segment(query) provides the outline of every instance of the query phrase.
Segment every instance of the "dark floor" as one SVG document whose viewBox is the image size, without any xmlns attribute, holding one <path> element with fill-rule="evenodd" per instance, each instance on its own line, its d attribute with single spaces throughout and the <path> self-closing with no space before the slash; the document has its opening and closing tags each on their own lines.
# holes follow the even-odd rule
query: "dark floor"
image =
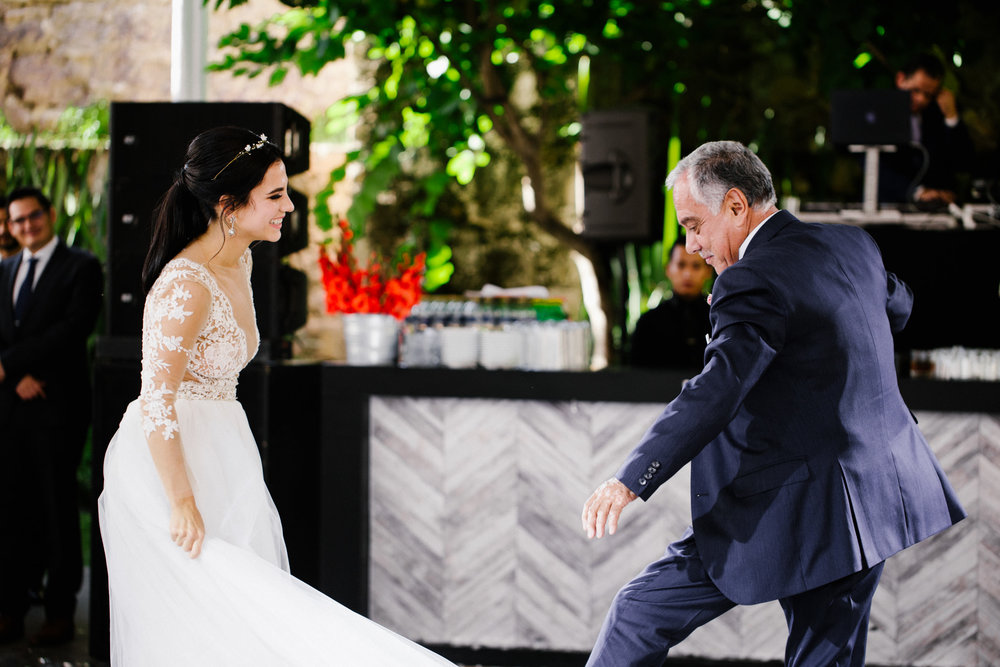
<svg viewBox="0 0 1000 667">
<path fill-rule="evenodd" d="M 108 667 L 108 663 L 91 658 L 89 654 L 88 624 L 89 592 L 89 570 L 85 574 L 76 614 L 76 636 L 73 642 L 64 646 L 41 649 L 31 647 L 25 639 L 17 643 L 0 646 L 0 667 L 37 667 L 51 665 L 61 667 Z M 44 610 L 37 605 L 31 608 L 26 619 L 26 637 L 37 632 L 44 620 Z"/>
</svg>

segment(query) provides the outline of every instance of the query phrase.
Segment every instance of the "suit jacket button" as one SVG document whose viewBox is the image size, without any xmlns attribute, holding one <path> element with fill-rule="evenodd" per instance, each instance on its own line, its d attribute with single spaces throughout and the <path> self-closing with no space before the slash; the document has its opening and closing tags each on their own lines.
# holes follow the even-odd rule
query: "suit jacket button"
<svg viewBox="0 0 1000 667">
<path fill-rule="evenodd" d="M 651 480 L 653 476 L 651 473 L 647 472 L 648 473 L 645 473 L 643 477 L 647 480 Z"/>
<path fill-rule="evenodd" d="M 638 481 L 640 485 L 646 485 L 647 481 L 646 479 L 642 478 L 641 477 Z"/>
<path fill-rule="evenodd" d="M 651 462 L 650 466 L 653 468 L 659 468 L 661 464 L 660 463 L 660 462 L 655 460 Z"/>
</svg>

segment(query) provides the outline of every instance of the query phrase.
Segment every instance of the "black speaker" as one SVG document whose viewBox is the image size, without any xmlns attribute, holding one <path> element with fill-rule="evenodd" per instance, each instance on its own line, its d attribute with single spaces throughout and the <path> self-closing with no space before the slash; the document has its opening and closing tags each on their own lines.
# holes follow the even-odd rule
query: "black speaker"
<svg viewBox="0 0 1000 667">
<path fill-rule="evenodd" d="M 117 430 L 128 404 L 138 396 L 140 388 L 140 366 L 137 353 L 133 360 L 110 359 L 99 354 L 93 367 L 94 377 L 91 468 L 92 495 L 90 507 L 91 511 L 90 560 L 89 639 L 89 653 L 93 657 L 108 661 L 110 654 L 110 635 L 108 577 L 104 549 L 99 528 L 97 500 L 104 487 L 103 463 L 110 440 Z"/>
<path fill-rule="evenodd" d="M 608 110 L 587 112 L 582 119 L 580 163 L 584 186 L 584 199 L 582 236 L 596 240 L 647 242 L 661 237 L 664 209 L 664 181 L 666 174 L 666 138 L 660 114 L 647 110 Z"/>
<path fill-rule="evenodd" d="M 292 176 L 309 168 L 309 121 L 286 105 L 276 103 L 222 102 L 113 102 L 110 107 L 109 211 L 106 334 L 114 339 L 140 336 L 144 298 L 141 286 L 141 270 L 149 244 L 153 210 L 182 164 L 188 144 L 201 131 L 223 125 L 238 125 L 263 134 L 283 149 L 287 173 Z M 283 256 L 307 246 L 308 201 L 301 193 L 289 191 L 296 209 L 286 220 L 279 244 L 259 243 L 253 248 L 255 301 L 261 338 L 261 358 L 279 358 L 287 355 L 285 336 L 304 324 L 306 307 L 305 276 L 292 276 L 294 270 L 282 263 Z"/>
</svg>

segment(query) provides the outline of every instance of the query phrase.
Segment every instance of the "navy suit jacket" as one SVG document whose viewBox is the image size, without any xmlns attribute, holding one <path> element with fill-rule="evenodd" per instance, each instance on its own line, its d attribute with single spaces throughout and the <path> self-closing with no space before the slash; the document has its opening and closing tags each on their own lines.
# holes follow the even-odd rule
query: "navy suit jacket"
<svg viewBox="0 0 1000 667">
<path fill-rule="evenodd" d="M 691 505 L 695 540 L 709 576 L 727 598 L 744 605 L 796 595 L 873 565 L 962 519 L 966 515 L 898 391 L 891 332 L 903 328 L 913 303 L 910 289 L 885 270 L 875 241 L 859 227 L 805 224 L 783 210 L 768 220 L 751 241 L 744 257 L 723 271 L 715 282 L 710 313 L 712 340 L 706 349 L 704 368 L 666 408 L 626 460 L 616 477 L 643 499 L 691 461 Z"/>
<path fill-rule="evenodd" d="M 100 263 L 92 254 L 67 246 L 60 240 L 44 270 L 37 280 L 31 300 L 20 327 L 14 327 L 12 294 L 15 278 L 24 253 L 20 253 L 0 263 L 0 357 L 6 376 L 0 384 L 0 424 L 4 423 L 21 402 L 15 393 L 15 386 L 28 373 L 45 383 L 46 400 L 52 409 L 52 414 L 87 426 L 91 409 L 87 341 L 94 328 L 101 307 L 103 278 Z"/>
</svg>

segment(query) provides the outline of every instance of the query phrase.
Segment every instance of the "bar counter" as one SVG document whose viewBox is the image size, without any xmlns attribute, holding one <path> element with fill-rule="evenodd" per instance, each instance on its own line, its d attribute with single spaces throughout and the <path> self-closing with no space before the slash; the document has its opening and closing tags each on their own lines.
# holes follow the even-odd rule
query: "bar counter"
<svg viewBox="0 0 1000 667">
<path fill-rule="evenodd" d="M 512 399 L 561 401 L 565 400 L 667 403 L 676 396 L 685 380 L 697 372 L 661 371 L 625 368 L 613 368 L 595 372 L 549 372 L 504 370 L 374 367 L 348 366 L 336 363 L 322 363 L 324 391 L 332 397 L 345 398 L 357 393 L 368 395 Z M 1000 382 L 972 381 L 947 381 L 901 378 L 899 382 L 901 393 L 911 410 L 1000 413 Z"/>
<path fill-rule="evenodd" d="M 690 373 L 613 369 L 597 372 L 546 372 L 352 367 L 328 363 L 318 365 L 318 404 L 295 377 L 316 379 L 316 367 L 273 363 L 262 372 L 273 379 L 288 378 L 273 394 L 284 397 L 287 417 L 317 414 L 319 443 L 291 442 L 277 434 L 264 449 L 270 486 L 283 517 L 294 572 L 348 606 L 409 637 L 467 661 L 487 653 L 491 664 L 531 664 L 526 654 L 584 656 L 592 644 L 614 593 L 690 524 L 687 470 L 663 486 L 649 501 L 627 509 L 617 535 L 589 542 L 580 529 L 579 510 L 592 489 L 609 476 Z M 869 665 L 953 665 L 1000 664 L 1000 649 L 991 638 L 1000 637 L 1000 583 L 995 576 L 1000 523 L 996 460 L 1000 460 L 1000 383 L 903 379 L 900 388 L 971 517 L 960 525 L 890 559 L 874 604 L 869 644 Z M 754 662 L 782 658 L 785 622 L 777 603 L 736 609 L 695 633 L 676 650 L 677 655 Z M 505 663 L 503 656 L 513 651 L 518 660 Z"/>
</svg>

